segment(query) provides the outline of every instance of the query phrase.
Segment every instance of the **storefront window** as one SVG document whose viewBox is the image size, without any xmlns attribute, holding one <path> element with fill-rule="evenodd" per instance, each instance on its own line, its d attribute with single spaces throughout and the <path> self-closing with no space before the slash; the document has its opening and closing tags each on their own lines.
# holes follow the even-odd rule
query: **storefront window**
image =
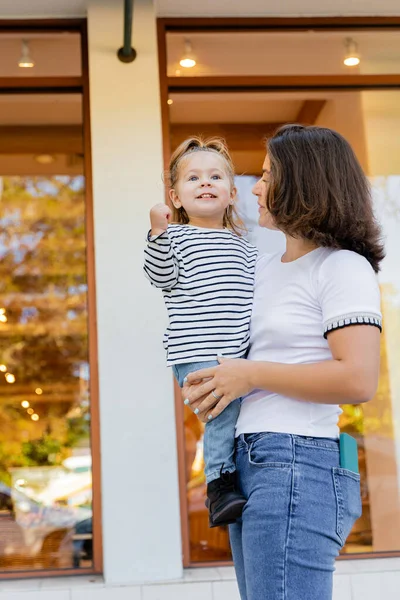
<svg viewBox="0 0 400 600">
<path fill-rule="evenodd" d="M 354 91 L 247 94 L 194 94 L 186 110 L 184 124 L 179 113 L 180 94 L 170 96 L 175 100 L 170 109 L 172 140 L 177 141 L 192 128 L 192 134 L 215 134 L 217 129 L 227 132 L 237 172 L 247 171 L 247 175 L 239 175 L 236 180 L 240 212 L 248 228 L 248 237 L 263 252 L 278 252 L 285 246 L 282 233 L 262 229 L 257 225 L 258 215 L 256 202 L 250 191 L 262 166 L 263 150 L 253 149 L 254 129 L 251 124 L 262 106 L 265 129 L 269 131 L 273 123 L 296 122 L 302 104 L 323 100 L 314 117 L 315 124 L 335 129 L 344 135 L 352 145 L 371 183 L 375 210 L 383 230 L 387 254 L 378 278 L 381 290 L 384 327 L 381 339 L 381 370 L 378 390 L 372 402 L 361 405 L 343 406 L 339 423 L 341 430 L 354 436 L 358 440 L 363 513 L 355 525 L 342 552 L 344 555 L 400 551 L 400 372 L 398 368 L 400 329 L 400 279 L 398 266 L 400 219 L 400 157 L 397 132 L 400 125 L 400 91 Z M 204 505 L 206 485 L 203 470 L 202 437 L 204 428 L 185 406 L 184 418 L 186 447 L 187 493 L 191 562 L 224 561 L 231 559 L 227 528 L 209 529 L 207 511 Z M 222 107 L 230 117 L 226 122 L 220 119 Z M 233 122 L 240 137 L 233 135 Z M 213 115 L 219 115 L 219 122 L 213 121 Z M 262 145 L 262 134 L 258 139 Z"/>
<path fill-rule="evenodd" d="M 83 173 L 82 100 L 80 95 L 24 95 L 18 96 L 0 95 L 3 132 L 6 137 L 17 127 L 19 136 L 12 153 L 4 138 L 0 145 L 0 420 L 0 570 L 6 572 L 82 568 L 92 568 L 92 472 L 90 399 L 90 375 L 88 355 L 88 293 L 86 257 L 85 178 Z"/>
</svg>

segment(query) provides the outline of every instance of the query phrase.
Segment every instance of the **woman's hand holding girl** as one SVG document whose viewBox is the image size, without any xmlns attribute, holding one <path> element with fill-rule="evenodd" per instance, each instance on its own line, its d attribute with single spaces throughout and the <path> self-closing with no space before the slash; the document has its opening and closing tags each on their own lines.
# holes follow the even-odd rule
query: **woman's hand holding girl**
<svg viewBox="0 0 400 600">
<path fill-rule="evenodd" d="M 219 358 L 220 365 L 216 367 L 207 368 L 192 373 L 188 375 L 187 380 L 183 388 L 184 401 L 203 422 L 207 422 L 221 413 L 232 401 L 249 393 L 253 388 L 251 380 L 252 362 L 244 359 L 231 359 Z"/>
</svg>

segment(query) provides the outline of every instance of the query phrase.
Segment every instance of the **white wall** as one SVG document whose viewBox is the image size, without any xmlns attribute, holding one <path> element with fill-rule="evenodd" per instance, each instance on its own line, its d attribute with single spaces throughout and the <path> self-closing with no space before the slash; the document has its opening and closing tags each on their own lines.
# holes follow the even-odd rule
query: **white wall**
<svg viewBox="0 0 400 600">
<path fill-rule="evenodd" d="M 116 51 L 122 41 L 123 21 L 122 3 L 108 0 L 92 0 L 88 9 L 93 176 L 100 385 L 103 524 L 104 567 L 106 582 L 111 583 L 164 580 L 179 577 L 182 570 L 175 425 L 171 371 L 166 369 L 162 338 L 165 321 L 165 310 L 161 295 L 145 280 L 142 270 L 144 240 L 149 227 L 148 212 L 153 203 L 163 201 L 161 132 L 155 19 L 152 0 L 136 1 L 133 37 L 138 56 L 135 62 L 123 65 L 116 57 Z"/>
</svg>

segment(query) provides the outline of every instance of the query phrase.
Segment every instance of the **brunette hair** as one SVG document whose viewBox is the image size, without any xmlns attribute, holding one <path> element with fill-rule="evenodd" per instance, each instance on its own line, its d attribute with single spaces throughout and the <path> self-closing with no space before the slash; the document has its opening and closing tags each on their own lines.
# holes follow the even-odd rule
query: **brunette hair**
<svg viewBox="0 0 400 600">
<path fill-rule="evenodd" d="M 212 152 L 222 157 L 224 161 L 226 169 L 232 189 L 234 186 L 234 165 L 225 141 L 220 138 L 211 138 L 205 139 L 195 136 L 186 140 L 179 145 L 171 156 L 168 173 L 166 178 L 170 189 L 174 188 L 179 179 L 180 168 L 182 161 L 195 152 L 203 151 L 208 152 Z M 223 220 L 223 226 L 232 230 L 239 236 L 245 231 L 245 227 L 238 216 L 234 205 L 230 205 L 226 208 Z M 183 207 L 177 208 L 173 206 L 173 221 L 177 223 L 185 224 L 189 223 L 189 217 Z"/>
<path fill-rule="evenodd" d="M 267 140 L 267 151 L 271 164 L 270 180 L 267 192 L 266 205 L 278 228 L 289 235 L 310 240 L 319 246 L 352 250 L 365 257 L 371 264 L 375 272 L 379 272 L 379 264 L 385 256 L 380 227 L 375 219 L 373 211 L 370 185 L 350 145 L 339 133 L 327 128 L 293 124 L 280 127 L 272 137 Z"/>
</svg>

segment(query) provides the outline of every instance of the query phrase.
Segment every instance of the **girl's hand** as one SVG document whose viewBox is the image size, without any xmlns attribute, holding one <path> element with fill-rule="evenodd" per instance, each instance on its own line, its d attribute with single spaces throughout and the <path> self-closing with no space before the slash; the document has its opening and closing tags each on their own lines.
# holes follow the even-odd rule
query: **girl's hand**
<svg viewBox="0 0 400 600">
<path fill-rule="evenodd" d="M 188 375 L 187 382 L 183 389 L 186 396 L 184 403 L 190 406 L 202 421 L 206 422 L 219 415 L 232 401 L 249 393 L 253 388 L 251 379 L 252 367 L 252 361 L 248 361 L 244 359 L 231 359 L 219 358 L 220 366 L 203 369 Z"/>
<path fill-rule="evenodd" d="M 166 231 L 168 226 L 169 221 L 171 217 L 172 212 L 169 206 L 163 203 L 159 203 L 152 207 L 150 211 L 151 233 L 152 236 L 159 235 Z"/>
</svg>

